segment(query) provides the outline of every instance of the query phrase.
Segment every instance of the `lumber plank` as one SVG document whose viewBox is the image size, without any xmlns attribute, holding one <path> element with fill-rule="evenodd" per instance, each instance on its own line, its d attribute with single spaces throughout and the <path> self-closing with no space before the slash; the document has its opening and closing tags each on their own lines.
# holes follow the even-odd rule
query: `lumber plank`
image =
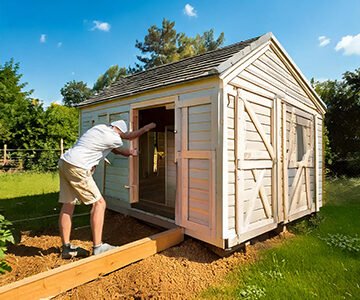
<svg viewBox="0 0 360 300">
<path fill-rule="evenodd" d="M 288 185 L 288 174 L 287 151 L 287 147 L 286 126 L 286 105 L 284 102 L 282 105 L 282 154 L 283 180 L 283 211 L 284 209 L 283 216 L 285 221 L 287 221 L 288 213 L 289 198 Z"/>
<path fill-rule="evenodd" d="M 93 280 L 102 275 L 107 274 L 132 263 L 150 256 L 182 242 L 184 238 L 183 228 L 175 228 L 132 242 L 96 256 L 91 256 L 87 258 L 32 276 L 16 282 L 0 287 L 0 299 L 36 299 L 52 297 L 75 287 Z"/>
</svg>

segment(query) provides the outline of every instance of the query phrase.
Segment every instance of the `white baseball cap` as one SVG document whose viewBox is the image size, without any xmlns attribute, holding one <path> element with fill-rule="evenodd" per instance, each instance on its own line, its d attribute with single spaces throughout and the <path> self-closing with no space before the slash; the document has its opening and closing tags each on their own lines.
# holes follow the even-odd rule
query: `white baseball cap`
<svg viewBox="0 0 360 300">
<path fill-rule="evenodd" d="M 114 121 L 110 124 L 115 127 L 116 127 L 124 133 L 126 133 L 128 131 L 126 122 L 123 120 L 117 120 L 119 121 Z"/>
</svg>

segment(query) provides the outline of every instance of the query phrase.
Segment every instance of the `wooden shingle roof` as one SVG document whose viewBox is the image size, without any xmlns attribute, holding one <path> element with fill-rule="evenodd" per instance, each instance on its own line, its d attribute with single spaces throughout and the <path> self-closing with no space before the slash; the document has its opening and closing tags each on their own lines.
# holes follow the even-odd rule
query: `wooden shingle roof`
<svg viewBox="0 0 360 300">
<path fill-rule="evenodd" d="M 113 99 L 117 99 L 136 94 L 152 89 L 166 86 L 219 74 L 222 68 L 217 68 L 221 65 L 223 66 L 232 65 L 231 58 L 233 57 L 246 47 L 261 37 L 257 37 L 218 49 L 172 63 L 163 65 L 141 72 L 121 78 L 108 87 L 101 91 L 97 94 L 79 104 L 78 106 L 85 106 Z"/>
</svg>

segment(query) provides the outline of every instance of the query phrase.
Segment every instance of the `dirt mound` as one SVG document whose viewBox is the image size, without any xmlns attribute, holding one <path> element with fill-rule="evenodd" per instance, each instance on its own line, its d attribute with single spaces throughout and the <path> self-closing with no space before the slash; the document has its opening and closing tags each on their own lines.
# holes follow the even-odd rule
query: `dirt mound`
<svg viewBox="0 0 360 300">
<path fill-rule="evenodd" d="M 223 279 L 224 275 L 238 265 L 256 258 L 257 248 L 264 248 L 279 242 L 282 239 L 278 237 L 248 248 L 246 252 L 236 252 L 226 258 L 220 258 L 201 242 L 188 238 L 178 246 L 169 249 L 95 280 L 56 297 L 55 299 L 180 299 L 187 299 L 192 298 L 201 291 Z M 0 276 L 0 286 L 59 266 L 70 262 L 59 257 L 61 242 L 59 237 L 44 233 L 38 236 L 32 236 L 28 234 L 23 235 L 20 244 L 10 247 L 7 259 L 13 270 L 9 273 Z M 107 211 L 106 223 L 104 227 L 104 240 L 115 245 L 121 245 L 156 233 L 161 230 L 149 226 L 129 217 Z M 85 229 L 75 230 L 73 234 L 75 243 L 91 251 L 91 239 L 90 227 Z"/>
<path fill-rule="evenodd" d="M 50 230 L 45 230 L 35 235 L 29 232 L 23 232 L 20 243 L 16 245 L 12 245 L 8 247 L 8 253 L 6 259 L 9 264 L 12 268 L 12 271 L 0 276 L 0 286 L 28 277 L 32 275 L 52 269 L 71 262 L 78 259 L 68 260 L 64 260 L 60 258 L 61 240 L 57 232 L 50 232 Z M 119 246 L 143 238 L 161 231 L 161 230 L 149 226 L 140 222 L 133 218 L 109 211 L 106 212 L 103 237 L 106 242 Z M 72 243 L 82 247 L 90 251 L 92 250 L 91 233 L 90 227 L 74 229 L 72 235 Z"/>
</svg>

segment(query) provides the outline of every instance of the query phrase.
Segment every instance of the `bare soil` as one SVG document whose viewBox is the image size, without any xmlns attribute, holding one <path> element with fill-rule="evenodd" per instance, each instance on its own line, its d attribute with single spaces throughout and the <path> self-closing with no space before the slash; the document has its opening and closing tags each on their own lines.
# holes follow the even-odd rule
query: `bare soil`
<svg viewBox="0 0 360 300">
<path fill-rule="evenodd" d="M 210 286 L 220 282 L 228 272 L 240 265 L 256 259 L 260 248 L 266 248 L 280 243 L 284 236 L 272 238 L 249 247 L 244 251 L 236 252 L 225 258 L 220 258 L 215 254 L 202 242 L 189 238 L 179 245 L 169 249 L 107 275 L 60 295 L 55 299 L 87 299 L 91 300 L 104 299 L 191 299 Z M 9 247 L 7 260 L 13 271 L 0 276 L 0 286 L 58 267 L 76 260 L 64 260 L 60 258 L 61 241 L 59 236 L 45 232 L 40 235 L 33 235 L 29 233 L 23 233 L 19 244 Z M 106 219 L 104 227 L 104 241 L 119 246 L 148 236 L 162 231 L 130 217 L 108 211 L 106 215 Z M 73 243 L 91 251 L 91 232 L 89 227 L 72 231 Z"/>
</svg>

